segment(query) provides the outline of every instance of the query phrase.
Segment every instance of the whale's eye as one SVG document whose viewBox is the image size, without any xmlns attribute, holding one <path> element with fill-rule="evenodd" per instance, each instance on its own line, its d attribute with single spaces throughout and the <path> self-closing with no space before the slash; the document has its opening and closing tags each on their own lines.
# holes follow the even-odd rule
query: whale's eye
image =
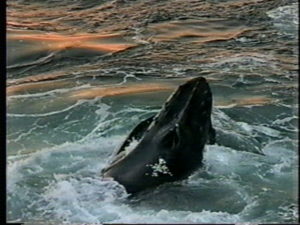
<svg viewBox="0 0 300 225">
<path fill-rule="evenodd" d="M 169 130 L 169 131 L 163 138 L 162 143 L 164 147 L 169 148 L 175 148 L 179 145 L 180 139 L 179 132 L 179 128 L 177 127 L 172 128 L 174 129 Z"/>
</svg>

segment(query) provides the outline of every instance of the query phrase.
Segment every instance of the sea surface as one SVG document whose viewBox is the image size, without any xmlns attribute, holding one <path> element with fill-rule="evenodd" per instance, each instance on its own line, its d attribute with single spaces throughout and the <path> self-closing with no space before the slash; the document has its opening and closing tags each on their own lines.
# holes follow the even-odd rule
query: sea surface
<svg viewBox="0 0 300 225">
<path fill-rule="evenodd" d="M 51 222 L 55 224 L 99 223 L 296 223 L 298 219 L 298 62 L 298 2 L 293 0 L 83 0 L 12 0 L 7 2 L 7 198 L 7 221 L 12 222 Z M 114 181 L 101 181 L 100 171 L 111 159 L 115 151 L 129 133 L 140 121 L 157 113 L 170 94 L 181 84 L 194 77 L 204 76 L 210 84 L 213 94 L 213 125 L 217 133 L 217 144 L 207 145 L 204 155 L 204 166 L 184 181 L 166 184 L 129 198 L 123 187 Z"/>
</svg>

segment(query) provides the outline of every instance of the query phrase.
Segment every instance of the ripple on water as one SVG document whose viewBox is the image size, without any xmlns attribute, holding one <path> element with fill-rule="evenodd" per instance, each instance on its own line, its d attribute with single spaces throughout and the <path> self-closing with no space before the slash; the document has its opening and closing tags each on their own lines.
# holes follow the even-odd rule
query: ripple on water
<svg viewBox="0 0 300 225">
<path fill-rule="evenodd" d="M 287 1 L 239 0 L 177 1 L 60 1 L 52 0 L 27 2 L 21 1 L 8 1 L 8 89 L 8 164 L 7 197 L 9 221 L 56 221 L 52 224 L 63 223 L 191 223 L 297 222 L 297 144 L 296 137 L 298 117 L 293 110 L 297 106 L 291 100 L 296 94 L 297 61 L 296 42 L 298 27 L 298 2 L 284 6 Z M 143 119 L 157 112 L 171 90 L 191 77 L 205 76 L 211 85 L 214 97 L 213 123 L 220 141 L 207 147 L 204 156 L 204 167 L 184 181 L 166 184 L 128 199 L 123 187 L 114 182 L 101 180 L 100 171 L 108 162 L 131 128 Z"/>
<path fill-rule="evenodd" d="M 190 43 L 204 43 L 214 41 L 226 40 L 234 38 L 240 35 L 251 28 L 246 27 L 237 21 L 221 19 L 204 18 L 200 20 L 193 20 L 189 19 L 185 20 L 171 21 L 153 24 L 149 25 L 148 31 L 150 36 L 150 40 L 155 42 L 166 41 L 172 41 L 177 40 Z"/>
</svg>

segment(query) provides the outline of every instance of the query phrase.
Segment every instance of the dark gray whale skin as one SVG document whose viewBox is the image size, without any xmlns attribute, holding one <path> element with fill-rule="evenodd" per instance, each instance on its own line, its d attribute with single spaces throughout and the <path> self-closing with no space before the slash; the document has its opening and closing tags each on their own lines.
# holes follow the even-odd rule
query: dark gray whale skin
<svg viewBox="0 0 300 225">
<path fill-rule="evenodd" d="M 212 95 L 209 85 L 204 77 L 198 77 L 190 80 L 178 87 L 176 91 L 170 96 L 158 114 L 143 121 L 134 128 L 117 152 L 113 160 L 110 165 L 102 170 L 102 175 L 104 179 L 113 179 L 125 187 L 126 191 L 133 194 L 149 188 L 157 186 L 163 183 L 175 181 L 187 178 L 189 176 L 202 165 L 203 153 L 206 142 L 212 145 L 215 141 L 215 132 L 211 125 Z M 126 148 L 130 147 L 134 142 L 138 143 L 126 154 Z"/>
</svg>

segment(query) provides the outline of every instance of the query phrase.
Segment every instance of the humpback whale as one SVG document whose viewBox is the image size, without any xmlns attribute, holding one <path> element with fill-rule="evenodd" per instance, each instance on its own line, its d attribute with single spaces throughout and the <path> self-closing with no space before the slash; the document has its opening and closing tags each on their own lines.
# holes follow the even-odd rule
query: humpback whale
<svg viewBox="0 0 300 225">
<path fill-rule="evenodd" d="M 203 153 L 205 144 L 211 144 L 215 143 L 215 131 L 212 126 L 211 120 L 212 102 L 212 94 L 209 86 L 205 78 L 201 77 L 197 77 L 192 79 L 181 85 L 177 89 L 168 99 L 158 114 L 143 121 L 134 128 L 119 148 L 110 164 L 101 171 L 103 179 L 112 179 L 124 186 L 127 192 L 133 194 L 164 183 L 185 179 L 189 176 L 202 165 Z"/>
</svg>

